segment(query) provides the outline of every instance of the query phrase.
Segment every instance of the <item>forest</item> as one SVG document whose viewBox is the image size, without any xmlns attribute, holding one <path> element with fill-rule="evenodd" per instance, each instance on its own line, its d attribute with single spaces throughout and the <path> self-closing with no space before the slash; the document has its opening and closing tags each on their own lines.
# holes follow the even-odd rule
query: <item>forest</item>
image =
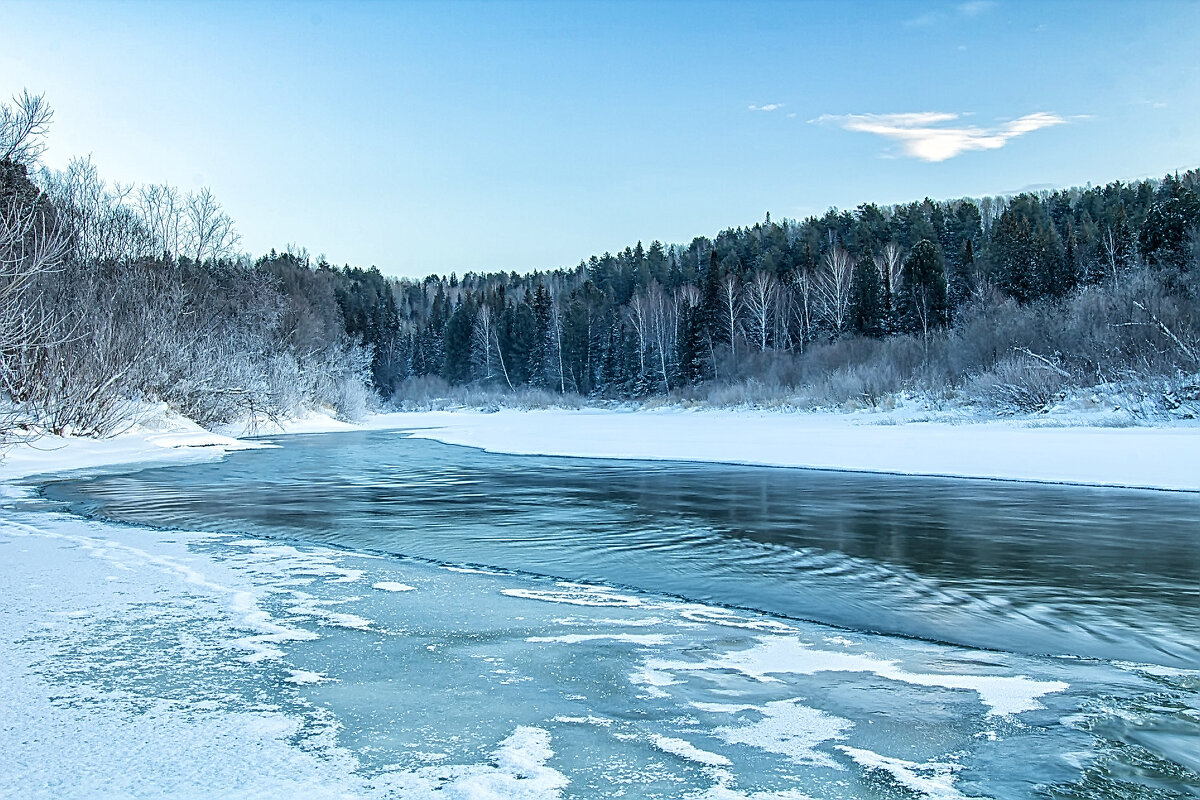
<svg viewBox="0 0 1200 800">
<path fill-rule="evenodd" d="M 1194 415 L 1200 407 L 1200 170 L 1153 179 L 1007 196 L 859 206 L 801 220 L 773 219 L 672 245 L 656 241 L 587 257 L 571 268 L 394 279 L 374 267 L 335 266 L 295 245 L 255 257 L 240 252 L 236 226 L 208 189 L 186 192 L 169 185 L 132 186 L 106 182 L 88 158 L 56 171 L 39 165 L 53 114 L 44 97 L 23 93 L 0 107 L 0 428 L 7 437 L 40 431 L 106 435 L 120 431 L 147 404 L 165 404 L 204 425 L 281 417 L 320 407 L 349 420 L 382 407 L 426 408 L 438 403 L 545 405 L 635 401 L 857 408 L 887 405 L 903 394 L 1003 413 L 1042 412 L 1068 396 L 1097 392 L 1142 414 Z"/>
</svg>

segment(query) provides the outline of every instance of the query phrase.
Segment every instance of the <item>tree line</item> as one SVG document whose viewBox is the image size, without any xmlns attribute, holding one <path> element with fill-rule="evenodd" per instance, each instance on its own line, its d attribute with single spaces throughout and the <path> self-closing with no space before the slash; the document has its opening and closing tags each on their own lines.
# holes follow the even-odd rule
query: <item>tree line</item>
<svg viewBox="0 0 1200 800">
<path fill-rule="evenodd" d="M 342 269 L 337 297 L 349 331 L 373 346 L 372 379 L 381 397 L 405 397 L 415 379 L 437 378 L 451 385 L 492 385 L 508 390 L 524 387 L 610 398 L 642 398 L 660 393 L 695 394 L 699 386 L 775 378 L 790 370 L 804 380 L 805 366 L 849 370 L 903 349 L 919 351 L 921 358 L 888 392 L 917 377 L 944 387 L 978 378 L 1001 364 L 1021 361 L 1030 378 L 1045 383 L 1047 371 L 1080 383 L 1195 372 L 1197 228 L 1200 224 L 1200 171 L 1165 178 L 1007 197 L 918 202 L 885 207 L 869 204 L 802 220 L 766 220 L 680 245 L 639 244 L 583 260 L 573 269 L 525 273 L 500 272 L 392 281 L 375 270 Z M 1058 314 L 1061 326 L 1086 324 L 1071 314 L 1089 314 L 1097 330 L 1052 336 L 1049 332 L 1002 335 L 991 325 L 993 355 L 951 367 L 945 351 L 998 313 L 1012 320 Z M 1117 302 L 1101 319 L 1078 304 Z"/>
<path fill-rule="evenodd" d="M 1071 388 L 1114 384 L 1148 386 L 1169 406 L 1200 399 L 1196 376 L 1200 366 L 1200 171 L 1051 192 L 882 206 L 870 203 L 801 220 L 771 219 L 680 244 L 640 243 L 585 259 L 573 268 L 526 272 L 474 272 L 416 280 L 387 277 L 376 268 L 336 267 L 293 246 L 255 259 L 240 253 L 237 228 L 208 189 L 185 193 L 170 185 L 128 186 L 105 182 L 89 159 L 77 159 L 61 172 L 37 166 L 53 113 L 42 97 L 25 93 L 0 106 L 0 389 L 5 400 L 1 426 L 110 434 L 148 404 L 165 403 L 204 424 L 285 415 L 320 406 L 351 419 L 377 403 L 410 403 L 456 392 L 627 400 L 664 396 L 721 403 L 762 402 L 787 396 L 806 405 L 875 403 L 905 390 L 1024 412 L 1044 408 Z"/>
</svg>

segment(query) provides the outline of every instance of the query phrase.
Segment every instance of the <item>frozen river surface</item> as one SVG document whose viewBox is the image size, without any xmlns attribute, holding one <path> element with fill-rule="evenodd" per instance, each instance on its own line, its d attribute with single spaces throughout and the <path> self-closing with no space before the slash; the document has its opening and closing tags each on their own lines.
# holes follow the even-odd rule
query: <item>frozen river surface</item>
<svg viewBox="0 0 1200 800">
<path fill-rule="evenodd" d="M 56 481 L 44 487 L 44 501 L 18 503 L 0 529 L 0 557 L 46 569 L 7 583 L 0 630 L 8 640 L 0 699 L 25 717 L 0 726 L 0 792 L 34 797 L 115 796 L 466 797 L 857 798 L 1200 797 L 1200 496 L 703 465 L 500 456 L 375 432 L 286 438 L 279 449 L 234 453 L 222 462 Z"/>
</svg>

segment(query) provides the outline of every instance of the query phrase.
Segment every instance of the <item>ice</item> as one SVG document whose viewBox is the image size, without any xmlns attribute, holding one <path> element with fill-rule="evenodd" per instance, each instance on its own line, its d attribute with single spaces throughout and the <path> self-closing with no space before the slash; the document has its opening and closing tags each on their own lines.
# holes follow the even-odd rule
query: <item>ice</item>
<svg viewBox="0 0 1200 800">
<path fill-rule="evenodd" d="M 886 679 L 921 686 L 974 691 L 993 715 L 1010 715 L 1041 708 L 1037 698 L 1069 688 L 1067 683 L 1060 681 L 1041 681 L 1022 676 L 969 675 L 913 672 L 900 667 L 897 662 L 863 654 L 817 649 L 798 637 L 783 636 L 762 639 L 752 648 L 728 652 L 702 662 L 653 662 L 654 669 L 663 671 L 733 670 L 761 682 L 777 682 L 782 674 L 810 675 L 820 672 L 867 672 Z"/>
<path fill-rule="evenodd" d="M 916 422 L 879 413 L 775 412 L 712 409 L 688 412 L 678 409 L 647 411 L 591 410 L 581 411 L 559 410 L 518 411 L 505 409 L 491 415 L 463 411 L 395 414 L 373 420 L 373 427 L 413 428 L 409 436 L 512 454 L 712 462 L 873 472 L 1200 491 L 1200 426 L 1185 424 L 1129 428 L 1093 427 L 1085 417 L 1063 420 L 1063 427 L 1041 427 L 1017 421 L 965 417 L 949 422 Z"/>
<path fill-rule="evenodd" d="M 725 756 L 700 749 L 685 740 L 656 734 L 652 736 L 650 740 L 653 745 L 664 752 L 706 766 L 715 767 L 732 765 L 732 761 Z"/>
<path fill-rule="evenodd" d="M 614 633 L 612 634 L 566 634 L 555 636 L 541 636 L 527 637 L 526 641 L 533 643 L 556 643 L 575 644 L 596 641 L 607 641 L 645 646 L 661 646 L 670 642 L 673 637 L 659 634 L 636 634 Z"/>
<path fill-rule="evenodd" d="M 951 763 L 929 762 L 919 763 L 883 756 L 871 751 L 837 744 L 838 749 L 850 756 L 853 760 L 866 769 L 885 772 L 898 784 L 911 791 L 930 800 L 967 800 L 965 796 L 954 787 L 954 776 L 961 766 Z"/>
<path fill-rule="evenodd" d="M 612 590 L 601 587 L 565 587 L 551 590 L 520 588 L 507 588 L 499 590 L 501 594 L 512 597 L 581 606 L 606 607 L 634 607 L 642 605 L 642 599 L 633 596 L 617 594 Z"/>
<path fill-rule="evenodd" d="M 380 581 L 372 584 L 372 587 L 378 590 L 390 592 L 403 592 L 416 591 L 415 587 L 403 583 L 392 581 Z"/>
<path fill-rule="evenodd" d="M 771 701 L 753 710 L 762 715 L 760 720 L 739 725 L 722 726 L 714 729 L 713 734 L 729 743 L 745 745 L 780 754 L 799 764 L 810 764 L 835 768 L 836 764 L 829 755 L 815 748 L 828 741 L 844 739 L 846 731 L 853 727 L 853 722 L 801 704 L 801 699 Z"/>
<path fill-rule="evenodd" d="M 299 670 L 293 669 L 286 680 L 291 683 L 302 685 L 313 684 L 327 682 L 331 680 L 326 674 L 303 670 Z"/>
</svg>

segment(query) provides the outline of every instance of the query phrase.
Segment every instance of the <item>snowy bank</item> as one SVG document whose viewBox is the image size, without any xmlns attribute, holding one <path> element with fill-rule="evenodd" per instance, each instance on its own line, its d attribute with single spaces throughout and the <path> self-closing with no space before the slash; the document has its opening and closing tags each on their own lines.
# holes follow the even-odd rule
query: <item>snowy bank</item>
<svg viewBox="0 0 1200 800">
<path fill-rule="evenodd" d="M 240 440 L 231 436 L 211 432 L 177 414 L 165 412 L 133 426 L 120 435 L 105 439 L 70 436 L 45 435 L 29 441 L 14 444 L 5 451 L 0 451 L 0 484 L 36 475 L 136 463 L 170 462 L 175 463 L 216 459 L 233 450 L 253 449 L 271 446 L 260 442 Z"/>
<path fill-rule="evenodd" d="M 42 473 L 133 463 L 217 459 L 232 450 L 272 446 L 269 440 L 237 438 L 255 434 L 265 437 L 360 430 L 398 430 L 409 436 L 507 454 L 649 460 L 689 461 L 928 476 L 974 478 L 1200 492 L 1200 424 L 1179 423 L 1155 427 L 1112 428 L 1078 424 L 1039 425 L 1036 420 L 969 419 L 964 421 L 917 421 L 883 413 L 785 412 L 738 410 L 650 410 L 548 409 L 487 412 L 464 410 L 375 414 L 356 426 L 319 413 L 247 429 L 232 426 L 214 434 L 179 416 L 167 414 L 109 440 L 49 436 L 10 448 L 0 463 L 0 483 Z"/>
<path fill-rule="evenodd" d="M 785 467 L 1193 491 L 1200 491 L 1200 425 L 1184 424 L 1161 427 L 1113 428 L 1081 426 L 1040 427 L 1027 421 L 910 422 L 879 414 L 787 413 L 744 411 L 672 411 L 555 410 L 480 412 L 422 412 L 379 415 L 368 420 L 366 427 L 408 429 L 407 435 L 499 453 L 626 459 L 695 461 Z"/>
</svg>

